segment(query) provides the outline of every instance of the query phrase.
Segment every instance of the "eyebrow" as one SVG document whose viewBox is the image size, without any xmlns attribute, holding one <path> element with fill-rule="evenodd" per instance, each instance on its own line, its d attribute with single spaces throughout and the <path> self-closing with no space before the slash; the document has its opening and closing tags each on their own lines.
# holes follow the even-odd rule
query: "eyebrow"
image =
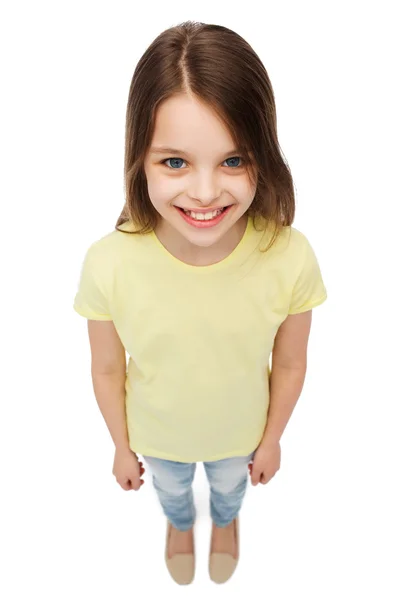
<svg viewBox="0 0 418 600">
<path fill-rule="evenodd" d="M 182 150 L 169 147 L 157 146 L 159 147 L 152 147 L 150 150 L 151 153 L 158 154 L 172 154 L 179 155 L 181 154 L 187 157 L 188 153 Z M 221 155 L 223 156 L 232 155 L 232 154 L 241 152 L 237 149 L 235 148 Z"/>
</svg>

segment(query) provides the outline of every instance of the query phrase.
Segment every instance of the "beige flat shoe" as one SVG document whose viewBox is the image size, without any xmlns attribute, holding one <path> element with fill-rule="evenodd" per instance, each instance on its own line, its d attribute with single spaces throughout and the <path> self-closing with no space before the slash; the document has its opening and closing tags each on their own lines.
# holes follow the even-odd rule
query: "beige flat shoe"
<svg viewBox="0 0 418 600">
<path fill-rule="evenodd" d="M 233 574 L 237 566 L 239 558 L 239 518 L 237 517 L 234 521 L 235 525 L 235 529 L 237 552 L 237 557 L 236 559 L 231 555 L 227 553 L 210 553 L 209 560 L 209 572 L 211 580 L 217 583 L 225 583 Z"/>
<path fill-rule="evenodd" d="M 194 550 L 193 553 L 181 553 L 173 555 L 171 558 L 168 558 L 168 544 L 171 527 L 171 523 L 167 520 L 166 546 L 165 549 L 165 559 L 168 570 L 171 576 L 175 582 L 181 585 L 189 584 L 193 581 L 195 574 L 195 552 L 194 539 L 193 542 L 193 546 Z"/>
</svg>

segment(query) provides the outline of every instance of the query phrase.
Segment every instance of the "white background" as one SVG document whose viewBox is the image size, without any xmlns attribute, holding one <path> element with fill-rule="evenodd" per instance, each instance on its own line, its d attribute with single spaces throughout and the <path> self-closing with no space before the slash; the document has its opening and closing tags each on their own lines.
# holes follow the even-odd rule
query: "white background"
<svg viewBox="0 0 418 600">
<path fill-rule="evenodd" d="M 416 21 L 413 17 L 413 2 L 193 2 L 73 2 L 12 2 L 1 8 L 1 316 L 1 563 L 0 596 L 6 600 L 41 598 L 47 600 L 169 597 L 229 598 L 266 596 L 283 600 L 417 599 L 417 380 L 417 158 Z M 147 471 L 144 486 L 137 492 L 121 490 L 112 473 L 114 447 L 92 391 L 87 323 L 72 308 L 83 256 L 90 243 L 113 230 L 124 203 L 123 178 L 124 120 L 130 81 L 139 58 L 160 31 L 189 19 L 223 25 L 236 31 L 250 43 L 268 70 L 276 95 L 279 141 L 295 181 L 297 209 L 294 225 L 307 236 L 317 254 L 329 299 L 313 312 L 307 375 L 303 392 L 282 438 L 282 467 L 267 485 L 249 486 L 241 514 L 241 557 L 236 574 L 222 587 L 210 582 L 207 570 L 210 529 L 208 490 L 202 464 L 198 464 L 194 486 L 198 515 L 196 532 L 197 570 L 193 586 L 179 587 L 171 579 L 164 564 L 165 520 Z"/>
</svg>

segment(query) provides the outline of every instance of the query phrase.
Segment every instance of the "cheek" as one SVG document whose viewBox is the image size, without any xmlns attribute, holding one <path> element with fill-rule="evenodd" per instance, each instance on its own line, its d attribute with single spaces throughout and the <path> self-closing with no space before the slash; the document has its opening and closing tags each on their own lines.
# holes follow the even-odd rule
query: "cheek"
<svg viewBox="0 0 418 600">
<path fill-rule="evenodd" d="M 257 186 L 253 187 L 248 179 L 243 179 L 238 182 L 232 187 L 230 188 L 234 190 L 234 195 L 238 198 L 244 201 L 248 199 L 249 197 L 253 197 Z"/>
<path fill-rule="evenodd" d="M 171 199 L 178 189 L 178 185 L 173 185 L 173 182 L 167 180 L 167 179 L 155 177 L 147 178 L 148 193 L 153 202 L 160 204 Z"/>
</svg>

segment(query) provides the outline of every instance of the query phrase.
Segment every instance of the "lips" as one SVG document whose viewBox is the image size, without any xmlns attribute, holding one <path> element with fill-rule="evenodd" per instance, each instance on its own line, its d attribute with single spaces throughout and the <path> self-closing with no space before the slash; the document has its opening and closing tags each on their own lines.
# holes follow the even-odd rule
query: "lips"
<svg viewBox="0 0 418 600">
<path fill-rule="evenodd" d="M 198 214 L 204 214 L 212 212 L 219 210 L 224 210 L 230 206 L 232 205 L 225 205 L 225 206 L 207 209 L 203 210 L 195 209 L 183 208 L 185 207 L 177 206 L 177 207 L 184 211 L 193 212 L 197 213 Z"/>
<path fill-rule="evenodd" d="M 202 214 L 203 218 L 201 219 L 196 216 L 194 217 L 180 207 L 175 206 L 179 212 L 182 218 L 190 225 L 198 229 L 202 229 L 211 228 L 217 226 L 228 215 L 230 211 L 233 207 L 233 205 L 229 205 L 229 206 L 222 209 L 218 209 L 216 216 L 212 217 L 212 216 L 208 219 Z"/>
</svg>

